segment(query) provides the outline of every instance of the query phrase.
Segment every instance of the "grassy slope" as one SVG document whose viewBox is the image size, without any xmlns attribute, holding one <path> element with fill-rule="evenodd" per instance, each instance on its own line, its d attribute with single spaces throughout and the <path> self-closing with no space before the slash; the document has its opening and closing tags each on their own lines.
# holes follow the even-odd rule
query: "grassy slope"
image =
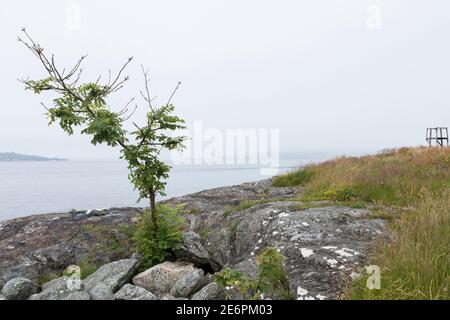
<svg viewBox="0 0 450 320">
<path fill-rule="evenodd" d="M 282 186 L 305 185 L 302 197 L 308 200 L 319 200 L 323 199 L 353 203 L 371 203 L 376 205 L 380 216 L 391 218 L 392 240 L 379 240 L 374 250 L 371 263 L 381 266 L 381 290 L 366 290 L 366 277 L 354 281 L 348 291 L 348 298 L 357 299 L 449 299 L 450 281 L 450 148 L 404 148 L 396 150 L 386 151 L 374 156 L 355 157 L 343 157 L 315 165 L 311 165 L 274 179 L 273 186 Z"/>
</svg>

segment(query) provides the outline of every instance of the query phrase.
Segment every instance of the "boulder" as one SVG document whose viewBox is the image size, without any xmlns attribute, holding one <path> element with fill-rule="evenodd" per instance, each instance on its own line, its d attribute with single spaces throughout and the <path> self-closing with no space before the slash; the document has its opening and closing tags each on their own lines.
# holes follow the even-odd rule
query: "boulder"
<svg viewBox="0 0 450 320">
<path fill-rule="evenodd" d="M 173 286 L 170 291 L 171 294 L 176 297 L 188 297 L 199 288 L 199 286 L 204 277 L 204 273 L 202 269 L 197 269 L 193 271 L 188 273 L 187 273 L 180 277 L 177 281 Z"/>
<path fill-rule="evenodd" d="M 90 296 L 88 292 L 81 290 L 75 290 L 63 289 L 61 290 L 55 291 L 51 290 L 47 290 L 37 294 L 32 295 L 29 299 L 30 300 L 90 300 Z"/>
<path fill-rule="evenodd" d="M 110 299 L 115 292 L 125 284 L 129 282 L 137 268 L 138 261 L 134 259 L 125 259 L 109 263 L 102 266 L 97 270 L 86 278 L 83 282 L 86 291 L 92 294 L 94 299 Z"/>
<path fill-rule="evenodd" d="M 16 261 L 12 261 L 6 265 L 0 265 L 0 277 L 4 282 L 3 284 L 10 280 L 14 278 L 21 277 L 28 279 L 32 281 L 37 282 L 40 276 L 45 273 L 45 266 L 40 262 L 32 259 L 28 257 L 22 257 Z M 2 253 L 0 247 L 0 256 Z M 1 263 L 1 257 L 0 260 Z"/>
<path fill-rule="evenodd" d="M 20 277 L 9 280 L 3 287 L 1 293 L 6 299 L 11 300 L 26 300 L 30 296 L 38 292 L 39 288 L 35 283 L 28 279 Z"/>
<path fill-rule="evenodd" d="M 168 261 L 157 265 L 137 275 L 133 279 L 133 284 L 148 290 L 153 293 L 159 295 L 170 292 L 171 289 L 174 285 L 182 276 L 195 270 L 195 269 L 192 263 L 180 262 L 168 262 Z"/>
<path fill-rule="evenodd" d="M 212 282 L 204 287 L 193 295 L 191 299 L 194 300 L 217 300 L 224 299 L 224 293 L 223 289 L 218 286 L 215 282 Z"/>
<path fill-rule="evenodd" d="M 205 248 L 201 242 L 200 236 L 194 232 L 190 231 L 183 234 L 183 239 L 180 248 L 176 250 L 175 254 L 178 259 L 185 261 L 191 262 L 195 265 L 202 268 L 209 268 L 213 271 L 216 272 L 221 270 L 221 266 L 210 257 L 208 252 Z"/>
<path fill-rule="evenodd" d="M 114 294 L 114 298 L 117 300 L 157 300 L 157 297 L 149 291 L 143 288 L 135 286 L 131 284 L 126 284 L 118 291 Z"/>
<path fill-rule="evenodd" d="M 54 291 L 64 289 L 68 287 L 68 282 L 69 278 L 65 276 L 62 276 L 64 277 L 57 278 L 50 281 L 42 285 L 42 291 Z"/>
<path fill-rule="evenodd" d="M 114 300 L 114 293 L 113 293 L 111 285 L 107 283 L 100 283 L 95 286 L 89 290 L 89 293 L 92 300 Z"/>
<path fill-rule="evenodd" d="M 176 297 L 169 293 L 166 293 L 161 296 L 161 300 L 189 300 L 189 299 L 182 297 Z"/>
<path fill-rule="evenodd" d="M 65 276 L 58 278 L 54 279 L 42 285 L 42 290 L 40 293 L 32 295 L 28 300 L 89 300 L 90 296 L 88 292 L 84 291 L 82 283 L 79 283 L 78 286 L 74 285 L 73 279 Z"/>
</svg>

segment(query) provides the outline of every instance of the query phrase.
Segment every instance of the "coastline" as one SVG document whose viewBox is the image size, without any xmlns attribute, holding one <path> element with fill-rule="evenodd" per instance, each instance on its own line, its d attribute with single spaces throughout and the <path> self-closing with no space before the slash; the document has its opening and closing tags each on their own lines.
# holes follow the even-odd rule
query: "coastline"
<svg viewBox="0 0 450 320">
<path fill-rule="evenodd" d="M 314 207 L 301 208 L 295 196 L 301 191 L 301 187 L 272 187 L 270 178 L 261 181 L 211 189 L 166 200 L 161 203 L 183 207 L 182 212 L 188 223 L 187 232 L 197 233 L 211 260 L 220 268 L 231 267 L 250 275 L 255 273 L 257 252 L 268 245 L 278 248 L 286 258 L 286 266 L 292 291 L 297 292 L 299 287 L 305 289 L 308 294 L 300 297 L 323 297 L 337 300 L 353 276 L 365 262 L 373 240 L 385 234 L 385 222 L 381 219 L 373 218 L 371 210 L 336 206 L 328 202 L 317 202 Z M 99 266 L 112 261 L 128 258 L 135 253 L 132 240 L 132 230 L 142 214 L 144 208 L 113 208 L 104 210 L 79 211 L 33 215 L 0 222 L 0 278 L 2 282 L 21 276 L 37 282 L 48 273 L 60 272 L 69 265 L 82 263 L 89 258 L 91 263 Z M 240 208 L 243 202 L 253 204 L 247 208 Z"/>
</svg>

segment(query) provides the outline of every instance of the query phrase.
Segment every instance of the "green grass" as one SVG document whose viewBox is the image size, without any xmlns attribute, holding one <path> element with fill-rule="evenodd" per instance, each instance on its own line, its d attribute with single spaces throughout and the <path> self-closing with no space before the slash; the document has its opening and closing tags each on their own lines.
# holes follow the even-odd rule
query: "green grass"
<svg viewBox="0 0 450 320">
<path fill-rule="evenodd" d="M 375 250 L 371 263 L 382 267 L 381 272 L 381 290 L 370 290 L 366 288 L 367 277 L 363 277 L 353 282 L 346 297 L 351 299 L 450 299 L 450 257 L 449 253 L 450 243 L 450 198 L 437 198 L 430 196 L 425 196 L 416 209 L 404 213 L 397 219 L 392 222 L 391 226 L 395 239 L 392 243 L 381 242 Z"/>
<path fill-rule="evenodd" d="M 370 262 L 381 267 L 381 290 L 367 290 L 365 277 L 353 281 L 345 297 L 352 299 L 450 299 L 449 289 L 450 271 L 450 148 L 403 148 L 371 156 L 357 157 L 344 157 L 305 167 L 295 172 L 289 173 L 274 179 L 274 186 L 291 186 L 304 185 L 300 198 L 307 202 L 314 200 L 331 200 L 336 205 L 347 205 L 355 207 L 375 207 L 374 213 L 370 218 L 382 218 L 390 221 L 391 239 L 382 239 L 377 242 Z M 304 204 L 298 208 L 308 206 Z"/>
<path fill-rule="evenodd" d="M 208 226 L 204 228 L 200 231 L 199 230 L 199 235 L 202 241 L 205 241 L 210 233 L 212 232 L 213 228 L 210 226 Z"/>
<path fill-rule="evenodd" d="M 60 272 L 55 272 L 51 271 L 53 272 L 49 272 L 42 275 L 38 278 L 38 285 L 41 286 L 46 283 L 51 281 L 52 280 L 56 279 L 62 276 L 62 273 Z"/>
<path fill-rule="evenodd" d="M 303 185 L 310 181 L 316 172 L 309 167 L 305 167 L 298 170 L 278 176 L 273 179 L 272 184 L 275 187 L 291 187 Z"/>
<path fill-rule="evenodd" d="M 80 271 L 80 276 L 81 280 L 85 279 L 86 278 L 97 270 L 99 267 L 98 265 L 91 262 L 87 260 L 85 260 L 79 263 Z"/>
</svg>

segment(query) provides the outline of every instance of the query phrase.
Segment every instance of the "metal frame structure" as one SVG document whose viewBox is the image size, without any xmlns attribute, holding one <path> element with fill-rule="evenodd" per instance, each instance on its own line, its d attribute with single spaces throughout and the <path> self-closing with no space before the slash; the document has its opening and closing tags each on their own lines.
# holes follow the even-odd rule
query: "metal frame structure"
<svg viewBox="0 0 450 320">
<path fill-rule="evenodd" d="M 449 145 L 448 127 L 437 127 L 435 128 L 427 128 L 426 135 L 426 140 L 431 148 L 433 145 L 433 141 L 435 142 L 435 146 L 440 147 L 450 146 Z"/>
</svg>

